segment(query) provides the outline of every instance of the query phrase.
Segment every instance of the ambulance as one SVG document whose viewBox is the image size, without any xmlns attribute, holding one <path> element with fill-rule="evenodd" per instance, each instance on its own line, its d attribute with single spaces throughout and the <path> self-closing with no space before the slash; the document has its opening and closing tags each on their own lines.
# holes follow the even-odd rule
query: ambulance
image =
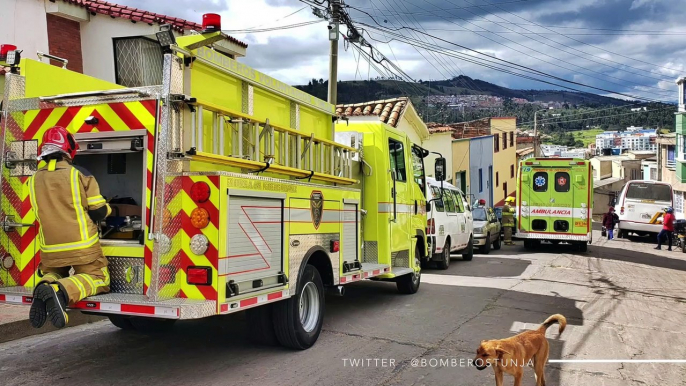
<svg viewBox="0 0 686 386">
<path fill-rule="evenodd" d="M 427 254 L 424 158 L 429 152 L 412 143 L 405 134 L 381 122 L 349 123 L 336 118 L 334 106 L 212 50 L 211 44 L 225 38 L 218 25 L 207 25 L 205 30 L 185 37 L 157 36 L 164 52 L 160 86 L 125 87 L 37 61 L 19 58 L 19 50 L 5 54 L 6 73 L 2 117 L 2 147 L 0 258 L 0 302 L 30 305 L 34 286 L 40 281 L 40 234 L 28 195 L 27 179 L 44 165 L 36 163 L 36 151 L 44 131 L 59 124 L 74 133 L 80 149 L 74 161 L 92 172 L 114 211 L 100 226 L 100 241 L 109 263 L 111 293 L 88 297 L 72 307 L 83 312 L 107 316 L 115 326 L 124 329 L 164 329 L 176 321 L 247 311 L 250 338 L 299 350 L 311 347 L 320 335 L 324 313 L 325 292 L 341 296 L 347 284 L 369 279 L 395 283 L 401 294 L 417 293 L 421 280 L 420 262 Z"/>
<path fill-rule="evenodd" d="M 518 170 L 516 201 L 517 206 L 516 239 L 523 239 L 526 249 L 535 248 L 545 241 L 557 244 L 564 242 L 576 247 L 583 253 L 592 241 L 592 219 L 593 195 L 592 168 L 588 160 L 572 158 L 535 158 L 520 162 Z"/>
</svg>

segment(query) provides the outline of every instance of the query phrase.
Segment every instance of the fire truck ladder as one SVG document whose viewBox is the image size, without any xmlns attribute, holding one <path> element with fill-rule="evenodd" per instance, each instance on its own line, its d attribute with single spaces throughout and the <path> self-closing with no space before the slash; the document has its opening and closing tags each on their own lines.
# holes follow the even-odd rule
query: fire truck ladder
<svg viewBox="0 0 686 386">
<path fill-rule="evenodd" d="M 357 180 L 353 179 L 352 162 L 357 149 L 293 129 L 269 123 L 269 119 L 261 120 L 250 115 L 228 109 L 212 104 L 193 100 L 189 105 L 191 109 L 191 151 L 187 154 L 195 160 L 238 167 L 254 172 L 267 171 L 301 179 L 315 180 L 345 185 L 356 184 Z M 212 120 L 211 124 L 213 141 L 212 149 L 205 149 L 203 145 L 204 124 L 203 118 L 209 110 Z M 230 142 L 230 154 L 225 155 L 227 141 Z"/>
</svg>

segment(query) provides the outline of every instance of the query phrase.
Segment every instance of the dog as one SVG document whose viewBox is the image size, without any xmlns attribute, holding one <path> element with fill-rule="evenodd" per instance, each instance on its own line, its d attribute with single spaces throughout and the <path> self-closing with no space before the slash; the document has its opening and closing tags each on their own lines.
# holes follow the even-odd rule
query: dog
<svg viewBox="0 0 686 386">
<path fill-rule="evenodd" d="M 563 315 L 555 314 L 546 319 L 537 330 L 529 330 L 509 338 L 497 340 L 483 340 L 478 349 L 473 363 L 478 370 L 482 370 L 488 367 L 493 367 L 495 374 L 496 386 L 503 386 L 503 373 L 508 373 L 514 377 L 514 386 L 521 386 L 524 366 L 533 365 L 536 379 L 536 386 L 545 386 L 544 368 L 548 360 L 549 350 L 549 344 L 545 336 L 547 329 L 555 323 L 559 324 L 559 335 L 563 332 L 567 324 L 566 319 Z"/>
</svg>

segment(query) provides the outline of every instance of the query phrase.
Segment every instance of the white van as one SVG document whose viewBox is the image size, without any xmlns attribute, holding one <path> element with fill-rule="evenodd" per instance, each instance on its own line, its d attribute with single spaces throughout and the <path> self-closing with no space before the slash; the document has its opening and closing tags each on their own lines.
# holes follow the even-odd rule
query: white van
<svg viewBox="0 0 686 386">
<path fill-rule="evenodd" d="M 615 203 L 615 211 L 618 215 L 620 221 L 619 226 L 618 237 L 627 237 L 629 233 L 634 233 L 640 236 L 644 236 L 651 233 L 658 233 L 662 228 L 661 218 L 666 207 L 673 207 L 673 191 L 671 185 L 667 183 L 661 182 L 637 180 L 633 180 L 626 183 L 620 195 Z"/>
<path fill-rule="evenodd" d="M 427 261 L 435 261 L 440 269 L 447 269 L 450 263 L 450 253 L 462 253 L 464 260 L 473 260 L 473 226 L 471 209 L 465 196 L 457 187 L 443 181 L 443 190 L 441 195 L 441 183 L 432 178 L 427 178 L 427 199 L 431 207 L 427 214 L 428 219 L 427 232 L 429 243 L 429 254 Z"/>
</svg>

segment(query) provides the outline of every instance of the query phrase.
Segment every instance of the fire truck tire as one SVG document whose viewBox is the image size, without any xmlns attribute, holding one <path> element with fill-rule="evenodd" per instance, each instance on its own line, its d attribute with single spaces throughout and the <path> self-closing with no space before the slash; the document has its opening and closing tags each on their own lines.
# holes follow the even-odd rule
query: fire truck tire
<svg viewBox="0 0 686 386">
<path fill-rule="evenodd" d="M 420 286 L 421 280 L 421 271 L 417 272 L 414 272 L 410 274 L 406 274 L 401 276 L 396 279 L 396 283 L 398 291 L 402 294 L 413 294 L 417 292 Z M 420 251 L 418 245 L 415 251 L 415 266 L 419 265 L 419 261 Z"/>
<path fill-rule="evenodd" d="M 248 337 L 253 343 L 262 345 L 275 346 L 279 344 L 279 342 L 276 336 L 273 318 L 273 304 L 269 304 L 246 310 L 246 319 L 248 327 Z"/>
<path fill-rule="evenodd" d="M 322 329 L 324 310 L 324 288 L 320 273 L 314 266 L 307 264 L 298 280 L 296 295 L 286 300 L 280 301 L 274 304 L 273 315 L 275 334 L 280 344 L 289 348 L 303 350 L 309 348 L 314 345 Z"/>
<path fill-rule="evenodd" d="M 448 239 L 445 244 L 441 260 L 437 262 L 437 265 L 439 269 L 444 270 L 448 269 L 450 264 L 450 256 L 451 258 L 450 250 L 451 246 L 450 244 L 450 240 Z"/>
<path fill-rule="evenodd" d="M 466 261 L 470 261 L 473 259 L 474 251 L 473 240 L 473 236 L 470 236 L 469 243 L 467 247 L 462 255 L 463 260 Z"/>
<path fill-rule="evenodd" d="M 122 316 L 118 315 L 109 315 L 108 317 L 110 321 L 114 326 L 119 328 L 123 330 L 133 330 L 134 328 L 129 317 Z"/>
<path fill-rule="evenodd" d="M 131 317 L 130 322 L 137 331 L 144 333 L 159 333 L 169 331 L 175 324 L 176 320 L 172 319 L 162 319 L 142 317 Z"/>
</svg>

